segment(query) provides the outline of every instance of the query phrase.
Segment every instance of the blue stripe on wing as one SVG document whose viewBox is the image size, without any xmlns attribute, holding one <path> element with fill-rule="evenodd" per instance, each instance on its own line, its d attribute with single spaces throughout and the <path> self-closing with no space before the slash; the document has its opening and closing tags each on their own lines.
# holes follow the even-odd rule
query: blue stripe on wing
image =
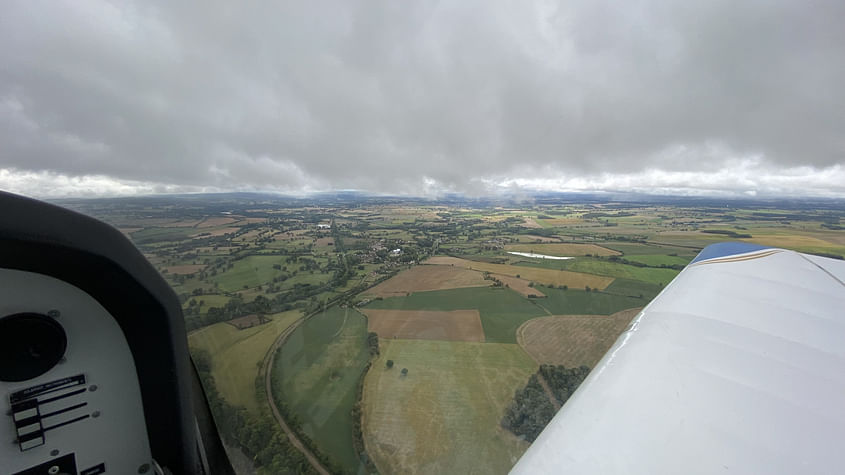
<svg viewBox="0 0 845 475">
<path fill-rule="evenodd" d="M 761 245 L 743 242 L 722 242 L 709 245 L 702 250 L 690 264 L 709 259 L 724 257 L 756 251 L 770 248 L 771 247 Z"/>
</svg>

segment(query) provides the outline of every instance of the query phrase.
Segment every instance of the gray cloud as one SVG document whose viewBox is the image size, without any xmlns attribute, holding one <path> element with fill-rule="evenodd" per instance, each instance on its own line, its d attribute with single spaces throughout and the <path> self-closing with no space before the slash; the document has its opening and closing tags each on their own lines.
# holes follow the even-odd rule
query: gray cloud
<svg viewBox="0 0 845 475">
<path fill-rule="evenodd" d="M 391 192 L 426 193 L 433 189 L 484 193 L 503 185 L 581 189 L 623 188 L 664 190 L 673 180 L 689 189 L 753 192 L 845 195 L 845 180 L 838 182 L 845 159 L 845 55 L 845 29 L 838 23 L 845 13 L 843 2 L 555 2 L 343 2 L 261 3 L 250 8 L 228 2 L 205 2 L 202 7 L 151 3 L 43 2 L 7 3 L 0 18 L 0 170 L 0 187 L 15 188 L 26 182 L 31 194 L 49 194 L 51 183 L 123 193 L 129 190 L 271 189 L 280 190 L 351 188 Z"/>
</svg>

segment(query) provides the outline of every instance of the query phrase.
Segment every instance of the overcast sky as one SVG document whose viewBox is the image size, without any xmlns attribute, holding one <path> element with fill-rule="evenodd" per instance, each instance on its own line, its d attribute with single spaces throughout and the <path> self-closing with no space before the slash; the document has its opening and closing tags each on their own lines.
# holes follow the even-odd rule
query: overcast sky
<svg viewBox="0 0 845 475">
<path fill-rule="evenodd" d="M 4 2 L 0 16 L 0 189 L 45 197 L 230 190 L 307 191 L 345 189 L 433 196 L 448 191 L 478 195 L 510 190 L 619 191 L 690 194 L 845 196 L 845 2 L 753 1 L 507 1 L 350 1 L 256 2 L 206 1 L 184 6 L 171 2 L 24 1 Z"/>
</svg>

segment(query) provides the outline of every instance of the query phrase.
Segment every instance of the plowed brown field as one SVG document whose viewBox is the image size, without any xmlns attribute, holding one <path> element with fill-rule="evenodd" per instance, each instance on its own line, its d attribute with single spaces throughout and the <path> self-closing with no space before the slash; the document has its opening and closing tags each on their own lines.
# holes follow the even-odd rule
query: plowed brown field
<svg viewBox="0 0 845 475">
<path fill-rule="evenodd" d="M 541 364 L 555 364 L 573 367 L 584 365 L 593 368 L 609 349 L 639 311 L 639 307 L 621 311 L 609 316 L 599 315 L 571 315 L 540 317 L 527 321 L 517 329 L 517 342 L 534 360 Z"/>
<path fill-rule="evenodd" d="M 491 285 L 491 281 L 484 280 L 482 273 L 457 266 L 453 267 L 449 266 L 421 265 L 404 271 L 374 287 L 366 291 L 364 294 L 384 297 L 403 296 L 409 293 L 418 291 L 441 290 L 468 287 L 479 287 Z"/>
<path fill-rule="evenodd" d="M 485 340 L 478 310 L 432 311 L 400 310 L 387 310 L 363 309 L 367 316 L 369 331 L 378 333 L 380 338 L 414 339 L 456 341 L 481 342 Z"/>
</svg>

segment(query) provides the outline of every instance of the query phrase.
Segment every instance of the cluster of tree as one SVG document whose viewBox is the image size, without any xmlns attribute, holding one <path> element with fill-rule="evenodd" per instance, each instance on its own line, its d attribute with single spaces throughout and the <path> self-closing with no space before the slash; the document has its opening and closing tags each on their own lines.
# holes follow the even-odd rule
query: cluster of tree
<svg viewBox="0 0 845 475">
<path fill-rule="evenodd" d="M 251 302 L 245 303 L 241 297 L 231 297 L 224 307 L 209 307 L 205 314 L 200 313 L 200 308 L 195 299 L 190 299 L 188 308 L 184 310 L 186 326 L 187 331 L 196 329 L 201 327 L 251 314 L 258 314 L 259 316 L 281 310 L 274 310 L 272 302 L 264 296 L 259 295 Z"/>
<path fill-rule="evenodd" d="M 833 258 L 831 259 L 845 260 L 845 258 L 843 255 L 824 252 L 813 252 L 810 254 L 816 255 L 822 257 Z"/>
<path fill-rule="evenodd" d="M 641 262 L 628 260 L 623 258 L 619 256 L 614 255 L 607 258 L 609 261 L 643 268 L 647 267 L 652 268 L 665 268 L 677 270 L 683 270 L 686 265 L 678 264 L 669 264 L 651 265 Z"/>
<path fill-rule="evenodd" d="M 293 446 L 273 418 L 268 415 L 257 416 L 248 412 L 245 408 L 231 405 L 218 393 L 211 371 L 211 358 L 205 351 L 195 351 L 192 355 L 216 424 L 224 441 L 233 446 L 237 447 L 252 459 L 257 468 L 263 468 L 269 473 L 317 473 L 299 450 Z"/>
<path fill-rule="evenodd" d="M 373 332 L 368 332 L 367 339 L 367 344 L 369 352 L 371 358 L 380 355 L 379 345 L 379 341 L 377 333 Z"/>
<path fill-rule="evenodd" d="M 734 231 L 728 230 L 701 230 L 702 233 L 715 234 L 724 235 L 733 238 L 750 238 L 753 236 L 750 234 L 742 233 L 738 233 Z"/>
<path fill-rule="evenodd" d="M 583 381 L 591 370 L 586 366 L 582 366 L 575 368 L 567 368 L 562 365 L 551 365 L 545 364 L 540 366 L 538 372 L 544 379 L 547 383 L 552 393 L 557 400 L 558 404 L 563 405 Z"/>
<path fill-rule="evenodd" d="M 566 368 L 561 365 L 541 365 L 537 373 L 533 374 L 524 388 L 516 391 L 513 400 L 506 410 L 501 423 L 502 427 L 521 437 L 533 442 L 540 433 L 551 420 L 556 412 L 555 408 L 564 404 L 585 378 L 589 372 L 589 368 L 582 366 L 578 368 Z M 552 400 L 539 379 L 544 379 L 550 390 Z"/>
</svg>

